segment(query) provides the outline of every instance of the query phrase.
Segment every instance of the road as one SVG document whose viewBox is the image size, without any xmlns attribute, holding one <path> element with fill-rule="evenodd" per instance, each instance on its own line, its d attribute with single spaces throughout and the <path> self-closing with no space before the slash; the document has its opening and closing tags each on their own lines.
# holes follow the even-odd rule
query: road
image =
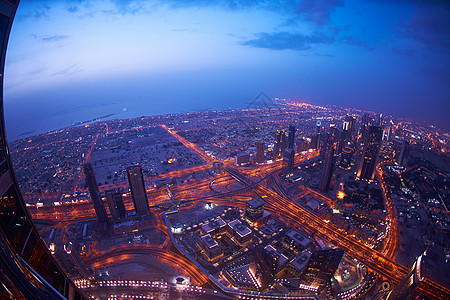
<svg viewBox="0 0 450 300">
<path fill-rule="evenodd" d="M 361 241 L 357 240 L 354 236 L 348 235 L 332 224 L 321 219 L 313 213 L 285 197 L 275 192 L 271 189 L 259 183 L 257 186 L 253 188 L 265 203 L 265 209 L 273 213 L 276 213 L 291 221 L 290 223 L 306 229 L 316 233 L 317 236 L 326 241 L 331 243 L 340 248 L 345 249 L 346 253 L 352 257 L 357 259 L 369 268 L 396 284 L 407 275 L 409 270 L 384 254 L 368 247 Z M 450 291 L 443 286 L 428 279 L 424 279 L 417 288 L 420 293 L 433 299 L 450 299 Z M 234 177 L 239 177 L 241 182 L 250 185 L 254 183 L 234 169 L 226 168 Z"/>
</svg>

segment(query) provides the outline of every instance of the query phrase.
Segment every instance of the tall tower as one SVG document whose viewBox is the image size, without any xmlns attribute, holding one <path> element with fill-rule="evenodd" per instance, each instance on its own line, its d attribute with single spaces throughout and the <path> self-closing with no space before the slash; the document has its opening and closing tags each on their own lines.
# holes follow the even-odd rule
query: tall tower
<svg viewBox="0 0 450 300">
<path fill-rule="evenodd" d="M 108 217 L 105 208 L 101 199 L 99 195 L 98 185 L 97 184 L 94 173 L 91 163 L 85 163 L 83 166 L 85 176 L 89 191 L 94 208 L 95 211 L 99 222 L 102 223 L 107 223 L 108 219 Z"/>
<path fill-rule="evenodd" d="M 256 145 L 256 155 L 255 162 L 261 164 L 264 162 L 264 152 L 265 144 L 262 142 L 257 142 Z"/>
<path fill-rule="evenodd" d="M 295 154 L 295 150 L 291 148 L 289 148 L 284 151 L 283 160 L 283 171 L 286 175 L 290 176 L 293 174 L 294 166 Z"/>
<path fill-rule="evenodd" d="M 353 116 L 349 115 L 347 115 L 344 121 L 342 131 L 342 139 L 347 142 L 352 140 L 354 127 L 355 119 Z"/>
<path fill-rule="evenodd" d="M 400 153 L 397 159 L 397 165 L 402 166 L 406 166 L 407 161 L 409 157 L 410 147 L 409 141 L 408 139 L 404 139 L 402 143 L 402 145 Z"/>
<path fill-rule="evenodd" d="M 125 217 L 126 213 L 126 212 L 123 200 L 122 195 L 119 190 L 112 189 L 114 190 L 107 190 L 105 194 L 108 205 L 111 212 L 111 214 L 114 220 L 120 219 Z"/>
<path fill-rule="evenodd" d="M 277 132 L 275 136 L 275 140 L 273 152 L 273 159 L 276 159 L 282 156 L 286 147 L 286 137 L 285 130 L 283 129 L 281 130 L 277 130 Z"/>
<path fill-rule="evenodd" d="M 369 129 L 372 124 L 373 124 L 373 120 L 369 115 L 365 114 L 362 116 L 361 123 L 360 133 L 362 136 L 362 143 L 366 143 L 367 137 L 368 139 Z"/>
<path fill-rule="evenodd" d="M 326 192 L 328 190 L 333 172 L 334 164 L 335 161 L 334 156 L 334 149 L 332 146 L 328 146 L 325 152 L 325 160 L 323 164 L 322 172 L 321 177 L 319 188 L 322 192 Z"/>
<path fill-rule="evenodd" d="M 295 134 L 296 130 L 295 126 L 291 125 L 289 126 L 289 130 L 288 143 L 287 148 L 294 149 L 295 139 Z"/>
<path fill-rule="evenodd" d="M 149 208 L 146 191 L 142 168 L 139 164 L 138 166 L 130 166 L 126 168 L 127 174 L 128 179 L 131 192 L 136 213 L 139 214 L 148 214 Z"/>
<path fill-rule="evenodd" d="M 367 138 L 365 142 L 363 153 L 358 170 L 356 178 L 360 180 L 373 181 L 375 173 L 375 166 L 381 143 L 382 133 L 382 129 L 378 126 L 373 125 L 368 128 L 367 133 Z"/>
<path fill-rule="evenodd" d="M 340 155 L 339 167 L 341 167 L 343 169 L 349 169 L 351 166 L 351 160 L 354 153 L 354 149 L 349 147 L 344 147 L 342 150 L 341 157 Z"/>
<path fill-rule="evenodd" d="M 421 274 L 422 261 L 425 254 L 421 254 L 416 260 L 413 264 L 407 276 L 400 281 L 397 285 L 388 295 L 387 300 L 399 300 L 408 299 L 409 296 L 418 285 L 424 279 Z"/>
</svg>

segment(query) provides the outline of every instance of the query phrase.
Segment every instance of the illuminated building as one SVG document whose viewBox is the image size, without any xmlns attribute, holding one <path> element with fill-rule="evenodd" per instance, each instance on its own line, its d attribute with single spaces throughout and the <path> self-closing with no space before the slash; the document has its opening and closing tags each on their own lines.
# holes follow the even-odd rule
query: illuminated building
<svg viewBox="0 0 450 300">
<path fill-rule="evenodd" d="M 224 232 L 226 224 L 221 218 L 222 217 L 218 217 L 216 218 L 211 220 L 202 225 L 202 231 L 205 233 L 203 234 L 208 234 L 215 235 Z"/>
<path fill-rule="evenodd" d="M 124 205 L 122 195 L 119 190 L 109 190 L 105 192 L 106 199 L 113 219 L 115 220 L 123 218 L 125 218 L 126 214 L 125 206 Z"/>
<path fill-rule="evenodd" d="M 278 268 L 277 273 L 280 273 L 287 264 L 288 262 L 288 257 L 287 257 L 279 250 L 274 247 L 274 245 L 270 244 L 263 248 L 268 252 L 271 253 L 276 256 L 278 256 Z"/>
<path fill-rule="evenodd" d="M 342 131 L 342 137 L 344 141 L 349 141 L 352 139 L 353 135 L 354 126 L 355 122 L 355 118 L 353 116 L 349 115 L 347 115 L 344 121 Z"/>
<path fill-rule="evenodd" d="M 351 161 L 355 150 L 349 147 L 344 147 L 342 150 L 339 163 L 339 167 L 343 169 L 349 169 L 351 166 Z"/>
<path fill-rule="evenodd" d="M 263 216 L 264 212 L 264 202 L 258 198 L 254 198 L 252 199 L 247 201 L 246 204 L 245 212 L 245 216 L 250 222 L 254 222 L 256 221 Z"/>
<path fill-rule="evenodd" d="M 333 124 L 331 124 L 329 130 L 328 144 L 329 143 L 334 144 L 339 142 L 339 141 L 341 134 L 337 126 Z"/>
<path fill-rule="evenodd" d="M 334 148 L 329 146 L 325 153 L 325 160 L 323 164 L 322 169 L 321 178 L 319 186 L 320 191 L 325 192 L 328 190 L 331 180 L 333 174 L 333 170 L 335 161 L 334 156 Z"/>
<path fill-rule="evenodd" d="M 288 175 L 288 176 L 293 174 L 295 158 L 295 150 L 291 148 L 289 148 L 284 151 L 283 160 L 283 170 L 284 174 Z"/>
<path fill-rule="evenodd" d="M 375 126 L 373 125 L 369 127 L 367 136 L 364 147 L 363 153 L 357 173 L 356 178 L 360 180 L 370 181 L 374 181 L 375 171 L 375 166 L 381 143 L 382 133 L 381 127 Z"/>
<path fill-rule="evenodd" d="M 275 159 L 279 158 L 283 155 L 285 148 L 286 150 L 287 143 L 286 138 L 286 134 L 284 129 L 280 130 L 277 130 L 277 132 L 275 136 L 275 140 L 273 152 L 273 159 Z"/>
<path fill-rule="evenodd" d="M 307 250 L 303 250 L 290 261 L 289 262 L 286 269 L 296 277 L 299 277 L 303 272 L 308 264 L 309 261 L 312 254 L 308 251 Z"/>
<path fill-rule="evenodd" d="M 130 166 L 126 168 L 128 180 L 135 209 L 137 214 L 148 214 L 149 208 L 146 191 L 144 178 L 143 175 L 142 168 L 139 164 L 138 166 Z"/>
<path fill-rule="evenodd" d="M 284 150 L 283 157 L 283 172 L 287 175 L 289 176 L 293 174 L 294 167 L 295 151 L 294 147 L 295 145 L 295 134 L 296 128 L 290 124 L 289 128 L 289 132 L 287 149 Z"/>
<path fill-rule="evenodd" d="M 301 283 L 299 287 L 310 291 L 316 292 L 325 287 L 330 281 L 337 269 L 344 254 L 344 250 L 338 249 L 333 249 L 329 250 L 322 250 L 312 253 L 307 266 L 303 272 L 300 278 Z"/>
<path fill-rule="evenodd" d="M 386 300 L 397 300 L 408 299 L 408 297 L 412 292 L 419 284 L 423 279 L 421 275 L 421 271 L 422 261 L 425 254 L 421 254 L 416 260 L 412 266 L 407 276 L 401 280 L 389 294 Z"/>
<path fill-rule="evenodd" d="M 311 137 L 310 149 L 315 149 L 313 150 L 319 149 L 320 141 L 320 135 L 316 134 Z"/>
<path fill-rule="evenodd" d="M 304 139 L 298 139 L 296 145 L 297 143 L 297 152 L 307 151 L 308 149 L 308 141 Z"/>
<path fill-rule="evenodd" d="M 207 234 L 200 237 L 202 247 L 207 257 L 210 261 L 217 260 L 221 255 L 222 254 L 220 246 L 217 242 L 210 234 Z"/>
<path fill-rule="evenodd" d="M 397 165 L 405 167 L 409 158 L 410 146 L 409 141 L 408 139 L 404 139 L 402 142 L 401 150 L 399 155 L 397 158 L 397 162 L 396 160 Z"/>
<path fill-rule="evenodd" d="M 311 240 L 303 234 L 296 229 L 292 227 L 285 235 L 283 242 L 286 247 L 291 250 L 296 254 L 297 254 L 302 251 L 310 245 Z"/>
<path fill-rule="evenodd" d="M 288 143 L 287 148 L 294 149 L 295 143 L 295 133 L 296 129 L 295 126 L 291 125 L 289 127 Z"/>
<path fill-rule="evenodd" d="M 10 160 L 4 125 L 3 110 L 0 113 L 0 245 L 0 299 L 7 299 L 85 299 L 81 293 L 63 272 L 53 258 L 37 231 L 25 206 L 25 202 L 19 190 L 15 175 Z M 6 49 L 11 26 L 19 1 L 6 1 L 0 0 L 0 45 L 1 49 L 0 56 L 0 79 L 3 86 L 3 78 Z M 3 93 L 0 93 L 0 104 L 3 109 Z"/>
<path fill-rule="evenodd" d="M 272 284 L 277 273 L 279 264 L 278 262 L 279 258 L 277 255 L 264 249 L 261 245 L 257 245 L 254 249 L 252 254 L 250 258 L 250 271 L 256 278 L 261 289 L 264 290 L 268 288 L 268 286 Z"/>
<path fill-rule="evenodd" d="M 389 141 L 391 136 L 392 131 L 392 127 L 390 126 L 388 127 L 386 127 L 383 131 L 383 135 L 382 140 L 385 141 Z"/>
<path fill-rule="evenodd" d="M 265 144 L 263 142 L 259 142 L 257 143 L 256 144 L 256 153 L 255 162 L 261 164 L 264 162 L 264 156 Z"/>
<path fill-rule="evenodd" d="M 83 166 L 86 182 L 87 183 L 91 199 L 99 222 L 101 223 L 105 223 L 109 220 L 103 203 L 100 197 L 99 192 L 98 185 L 96 181 L 94 172 L 91 163 L 85 163 Z"/>
<path fill-rule="evenodd" d="M 235 160 L 236 165 L 244 165 L 249 163 L 250 161 L 250 154 L 246 153 L 241 153 L 243 154 L 236 155 Z"/>
<path fill-rule="evenodd" d="M 242 246 L 246 245 L 251 241 L 252 237 L 252 231 L 239 220 L 237 219 L 232 221 L 231 221 L 228 225 L 231 230 L 230 231 L 234 232 L 233 236 L 238 243 Z"/>
</svg>

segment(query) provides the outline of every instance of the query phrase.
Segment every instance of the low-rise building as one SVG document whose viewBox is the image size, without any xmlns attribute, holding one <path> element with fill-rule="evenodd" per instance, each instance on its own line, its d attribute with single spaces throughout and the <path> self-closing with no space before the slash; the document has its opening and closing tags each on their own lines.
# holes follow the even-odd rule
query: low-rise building
<svg viewBox="0 0 450 300">
<path fill-rule="evenodd" d="M 296 255 L 303 250 L 308 247 L 311 241 L 310 239 L 300 232 L 294 228 L 290 229 L 285 235 L 284 240 L 284 245 L 289 249 L 293 251 Z"/>
</svg>

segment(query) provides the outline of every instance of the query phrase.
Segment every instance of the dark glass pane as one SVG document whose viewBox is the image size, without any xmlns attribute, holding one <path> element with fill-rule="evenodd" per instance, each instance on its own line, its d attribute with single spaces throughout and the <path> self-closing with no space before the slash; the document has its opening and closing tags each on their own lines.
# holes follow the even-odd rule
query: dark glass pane
<svg viewBox="0 0 450 300">
<path fill-rule="evenodd" d="M 13 186 L 11 186 L 0 199 L 0 224 L 18 253 L 21 253 L 23 247 L 27 238 L 27 236 L 30 231 L 31 227 L 27 218 L 19 202 L 18 195 Z"/>
</svg>

